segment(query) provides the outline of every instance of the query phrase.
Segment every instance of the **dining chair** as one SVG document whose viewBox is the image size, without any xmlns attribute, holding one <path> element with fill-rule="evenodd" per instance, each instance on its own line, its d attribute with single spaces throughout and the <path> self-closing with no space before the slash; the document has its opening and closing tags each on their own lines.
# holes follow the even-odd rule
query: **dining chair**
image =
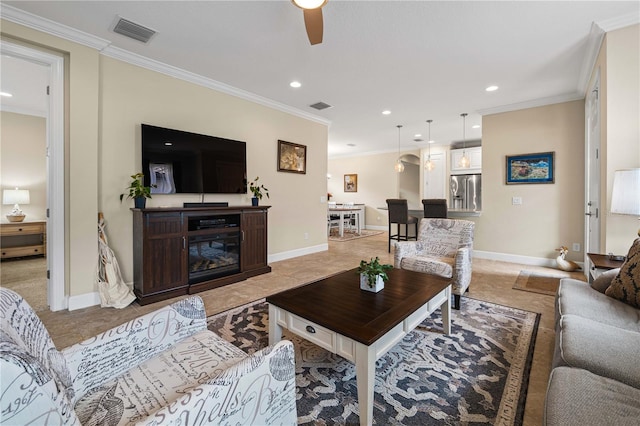
<svg viewBox="0 0 640 426">
<path fill-rule="evenodd" d="M 448 211 L 446 199 L 422 199 L 422 202 L 424 210 L 424 218 L 447 218 Z"/>
<path fill-rule="evenodd" d="M 389 218 L 388 229 L 389 236 L 388 245 L 388 250 L 390 253 L 391 244 L 391 240 L 402 241 L 407 241 L 411 239 L 415 240 L 417 238 L 418 228 L 418 218 L 408 215 L 408 205 L 406 199 L 387 199 L 386 201 L 388 208 L 388 214 Z M 415 233 L 413 236 L 409 236 L 408 229 L 409 224 L 415 225 Z M 392 234 L 392 224 L 397 224 L 397 234 Z M 404 236 L 401 232 L 401 225 L 404 225 Z"/>
</svg>

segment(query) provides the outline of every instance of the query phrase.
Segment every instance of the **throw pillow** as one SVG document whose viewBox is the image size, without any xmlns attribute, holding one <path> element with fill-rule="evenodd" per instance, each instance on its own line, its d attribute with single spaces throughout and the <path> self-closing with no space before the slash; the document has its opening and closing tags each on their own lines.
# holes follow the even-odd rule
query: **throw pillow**
<svg viewBox="0 0 640 426">
<path fill-rule="evenodd" d="M 605 292 L 606 295 L 612 297 L 637 308 L 640 308 L 640 238 L 637 238 L 632 245 L 627 256 L 626 260 L 622 266 L 617 276 L 612 280 L 611 284 Z"/>
</svg>

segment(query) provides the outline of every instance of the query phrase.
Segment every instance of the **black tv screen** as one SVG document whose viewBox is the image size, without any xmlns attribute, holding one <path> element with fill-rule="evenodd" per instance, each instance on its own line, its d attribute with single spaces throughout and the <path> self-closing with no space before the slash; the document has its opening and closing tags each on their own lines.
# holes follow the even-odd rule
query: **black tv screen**
<svg viewBox="0 0 640 426">
<path fill-rule="evenodd" d="M 142 147 L 142 164 L 145 186 L 156 185 L 150 189 L 153 194 L 194 193 L 226 194 L 247 192 L 246 165 L 246 142 L 238 141 L 149 125 L 141 123 Z"/>
</svg>

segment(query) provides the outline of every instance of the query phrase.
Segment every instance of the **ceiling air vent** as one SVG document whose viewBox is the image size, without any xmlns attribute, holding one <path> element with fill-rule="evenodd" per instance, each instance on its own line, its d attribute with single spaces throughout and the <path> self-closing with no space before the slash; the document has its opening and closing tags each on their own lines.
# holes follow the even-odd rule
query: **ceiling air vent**
<svg viewBox="0 0 640 426">
<path fill-rule="evenodd" d="M 119 17 L 113 29 L 113 31 L 117 33 L 136 40 L 146 43 L 156 34 L 156 31 L 126 19 Z"/>
<path fill-rule="evenodd" d="M 311 107 L 318 110 L 323 110 L 329 108 L 333 107 L 332 106 L 326 103 L 322 102 L 318 102 L 311 105 L 309 106 Z"/>
</svg>

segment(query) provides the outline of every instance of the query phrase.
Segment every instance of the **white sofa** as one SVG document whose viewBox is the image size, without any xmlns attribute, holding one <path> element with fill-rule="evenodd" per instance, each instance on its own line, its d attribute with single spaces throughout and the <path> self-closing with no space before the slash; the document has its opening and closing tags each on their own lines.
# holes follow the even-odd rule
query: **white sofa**
<svg viewBox="0 0 640 426">
<path fill-rule="evenodd" d="M 56 349 L 45 327 L 35 313 L 19 294 L 1 287 L 0 292 L 0 425 L 47 424 L 88 424 L 121 425 L 135 424 L 216 425 L 254 424 L 259 425 L 297 425 L 293 345 L 283 340 L 250 356 L 207 329 L 203 301 L 198 297 L 191 297 L 135 319 L 61 351 Z"/>
</svg>

